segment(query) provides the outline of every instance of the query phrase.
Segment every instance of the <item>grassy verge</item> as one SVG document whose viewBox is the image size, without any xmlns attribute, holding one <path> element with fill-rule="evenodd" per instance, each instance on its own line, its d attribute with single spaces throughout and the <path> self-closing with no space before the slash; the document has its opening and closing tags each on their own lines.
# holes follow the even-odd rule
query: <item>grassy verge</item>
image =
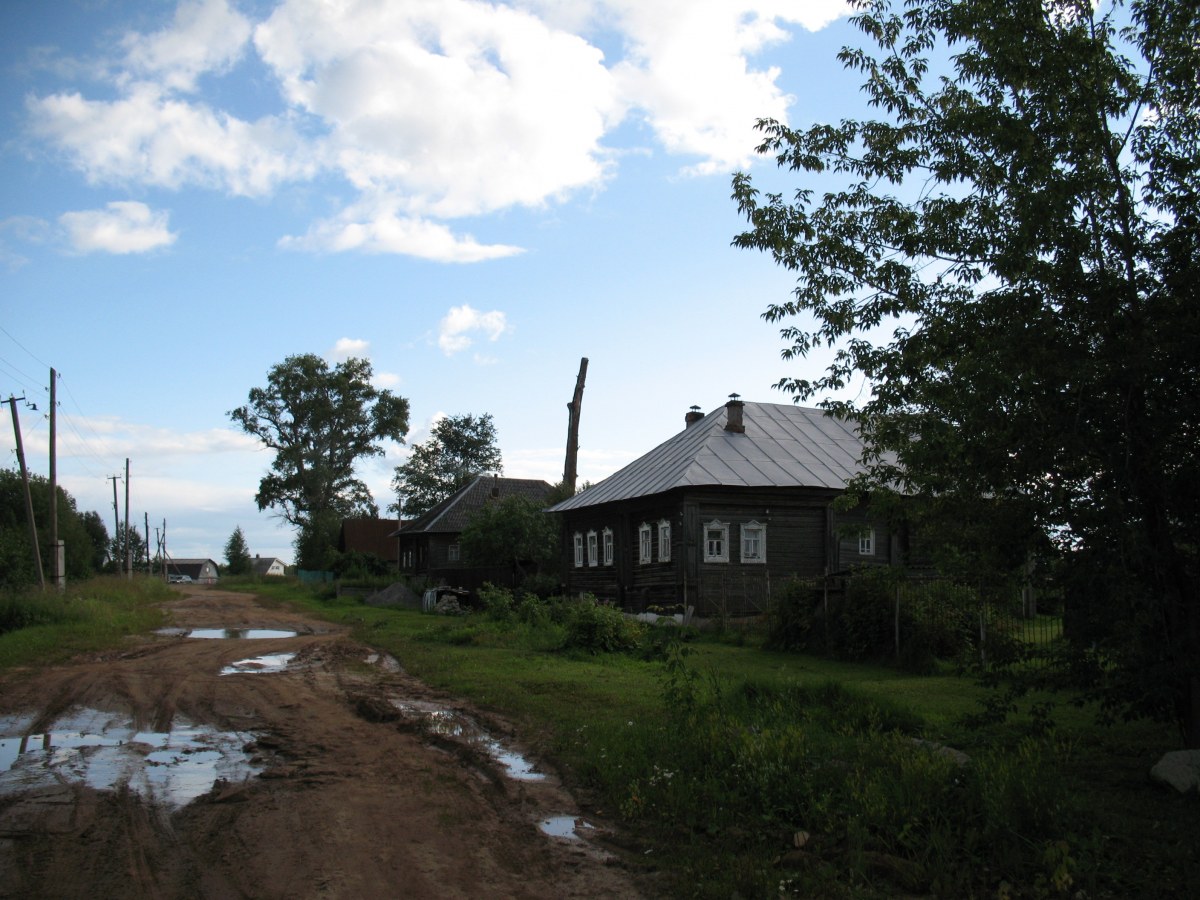
<svg viewBox="0 0 1200 900">
<path fill-rule="evenodd" d="M 1200 879 L 1200 803 L 1148 785 L 1147 771 L 1175 737 L 1149 722 L 1098 727 L 1090 714 L 1045 695 L 1025 698 L 1015 721 L 967 725 L 986 693 L 975 681 L 944 674 L 920 677 L 885 668 L 763 650 L 753 634 L 698 636 L 683 642 L 675 629 L 649 630 L 625 644 L 612 621 L 565 606 L 545 607 L 498 598 L 488 612 L 453 618 L 379 609 L 286 585 L 247 585 L 274 602 L 289 602 L 352 627 L 356 638 L 395 655 L 411 674 L 513 718 L 605 814 L 620 818 L 637 844 L 638 858 L 661 871 L 671 896 L 727 898 L 732 896 L 1084 898 L 1193 896 Z M 625 646 L 620 652 L 590 652 L 589 646 Z"/>
<path fill-rule="evenodd" d="M 131 581 L 111 575 L 71 585 L 64 593 L 30 591 L 25 593 L 0 595 L 0 671 L 18 666 L 58 662 L 78 653 L 99 650 L 113 646 L 129 635 L 147 631 L 161 624 L 162 616 L 158 604 L 174 595 L 157 579 L 137 578 Z"/>
</svg>

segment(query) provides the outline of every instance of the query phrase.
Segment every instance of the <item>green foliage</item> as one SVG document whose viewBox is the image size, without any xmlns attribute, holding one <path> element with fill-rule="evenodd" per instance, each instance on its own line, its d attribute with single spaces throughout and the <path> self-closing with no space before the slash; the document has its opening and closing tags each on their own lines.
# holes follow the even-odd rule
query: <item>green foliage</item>
<svg viewBox="0 0 1200 900">
<path fill-rule="evenodd" d="M 559 551 L 556 525 L 552 517 L 544 513 L 542 504 L 528 497 L 517 495 L 510 495 L 498 501 L 489 502 L 476 512 L 461 533 L 460 542 L 464 559 L 468 564 L 478 566 L 511 566 L 522 573 L 528 567 L 535 568 L 556 559 Z"/>
<path fill-rule="evenodd" d="M 564 648 L 594 653 L 625 651 L 637 649 L 646 629 L 643 624 L 628 618 L 617 608 L 601 603 L 588 594 L 571 604 L 569 617 L 566 623 L 567 633 Z"/>
<path fill-rule="evenodd" d="M 430 438 L 424 443 L 413 445 L 407 461 L 395 469 L 392 485 L 393 491 L 402 498 L 402 516 L 416 518 L 451 496 L 479 475 L 502 472 L 502 459 L 491 414 L 476 417 L 468 414 L 442 418 L 433 426 Z"/>
<path fill-rule="evenodd" d="M 25 502 L 24 486 L 19 472 L 13 469 L 0 469 L 0 590 L 19 590 L 37 583 L 37 575 L 29 539 Z M 57 492 L 58 537 L 64 542 L 66 575 L 69 580 L 84 579 L 99 571 L 103 565 L 108 542 L 108 535 L 98 514 L 93 512 L 79 514 L 74 498 L 59 485 Z M 44 576 L 49 580 L 51 573 L 51 553 L 49 529 L 50 495 L 48 479 L 38 475 L 30 475 L 30 491 Z"/>
<path fill-rule="evenodd" d="M 1089 566 L 1097 577 L 1120 586 L 1118 609 L 1100 643 L 1118 673 L 1112 697 L 1130 712 L 1175 718 L 1190 745 L 1200 747 L 1200 554 L 1195 536 L 1200 530 L 1200 365 L 1194 348 L 1200 339 L 1200 47 L 1200 7 L 1190 0 L 1132 0 L 1128 3 L 921 0 L 899 6 L 887 0 L 854 0 L 866 47 L 847 47 L 838 59 L 863 78 L 868 116 L 800 129 L 764 120 L 761 151 L 804 179 L 797 192 L 760 194 L 747 174 L 734 177 L 734 196 L 750 227 L 734 243 L 767 252 L 798 278 L 792 299 L 769 305 L 764 318 L 782 324 L 789 359 L 831 346 L 834 361 L 818 379 L 786 378 L 779 384 L 804 399 L 865 377 L 873 387 L 865 404 L 830 403 L 838 414 L 853 415 L 869 444 L 868 471 L 854 486 L 877 497 L 893 489 L 954 511 L 980 511 L 994 539 L 990 544 L 963 528 L 965 548 L 999 547 L 1019 558 L 1054 537 L 1062 573 Z"/>
<path fill-rule="evenodd" d="M 310 556 L 322 556 L 316 543 L 329 529 L 316 519 L 322 516 L 336 520 L 355 515 L 377 516 L 378 511 L 368 488 L 355 474 L 355 464 L 362 458 L 382 455 L 384 440 L 401 441 L 408 430 L 409 401 L 371 384 L 373 370 L 368 360 L 352 358 L 331 367 L 315 353 L 291 356 L 269 369 L 266 388 L 251 388 L 247 404 L 228 413 L 231 419 L 275 453 L 270 472 L 262 479 L 255 499 L 259 509 L 275 508 L 282 519 L 302 530 L 310 529 L 303 539 Z"/>
<path fill-rule="evenodd" d="M 248 546 L 243 532 L 240 526 L 236 526 L 229 538 L 224 549 L 224 555 L 226 562 L 226 567 L 223 575 L 230 575 L 234 576 L 248 574 L 251 570 L 251 558 Z"/>
</svg>

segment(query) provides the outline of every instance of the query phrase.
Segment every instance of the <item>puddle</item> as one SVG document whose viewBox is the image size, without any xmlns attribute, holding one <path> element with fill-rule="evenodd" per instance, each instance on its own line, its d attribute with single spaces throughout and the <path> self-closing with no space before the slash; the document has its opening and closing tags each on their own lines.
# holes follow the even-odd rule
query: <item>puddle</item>
<svg viewBox="0 0 1200 900">
<path fill-rule="evenodd" d="M 296 653 L 277 653 L 259 656 L 234 662 L 221 669 L 219 675 L 244 674 L 270 674 L 286 671 L 295 657 Z"/>
<path fill-rule="evenodd" d="M 594 826 L 579 818 L 567 815 L 547 817 L 539 823 L 539 830 L 548 836 L 563 838 L 569 840 L 581 840 L 584 836 L 583 832 L 594 830 Z"/>
<path fill-rule="evenodd" d="M 470 717 L 434 704 L 417 701 L 405 701 L 392 699 L 392 703 L 406 718 L 419 721 L 429 733 L 460 740 L 481 750 L 503 767 L 510 778 L 520 781 L 543 781 L 546 776 L 536 770 L 535 766 L 520 754 L 504 745 Z"/>
<path fill-rule="evenodd" d="M 84 708 L 59 718 L 46 733 L 26 734 L 31 717 L 0 717 L 0 796 L 74 781 L 102 791 L 128 788 L 152 801 L 178 808 L 210 791 L 217 781 L 241 782 L 262 771 L 249 760 L 243 748 L 255 738 L 249 733 L 221 731 L 177 718 L 168 732 L 138 731 L 120 715 Z"/>
<path fill-rule="evenodd" d="M 268 639 L 289 638 L 299 636 L 297 631 L 257 628 L 238 629 L 228 628 L 198 628 L 194 629 L 176 628 L 163 628 L 156 631 L 157 635 L 172 636 L 200 639 Z"/>
</svg>

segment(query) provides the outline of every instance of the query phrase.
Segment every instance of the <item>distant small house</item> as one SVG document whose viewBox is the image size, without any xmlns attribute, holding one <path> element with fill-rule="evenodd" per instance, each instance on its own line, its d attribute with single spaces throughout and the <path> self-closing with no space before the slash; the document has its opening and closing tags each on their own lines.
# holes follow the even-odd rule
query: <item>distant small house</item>
<svg viewBox="0 0 1200 900">
<path fill-rule="evenodd" d="M 701 616 L 752 614 L 766 609 L 772 590 L 790 576 L 813 577 L 857 566 L 887 564 L 900 556 L 899 540 L 883 524 L 870 522 L 863 511 L 837 512 L 832 504 L 859 469 L 863 445 L 854 425 L 817 410 L 786 404 L 745 403 L 735 397 L 706 416 L 693 407 L 682 431 L 606 479 L 550 509 L 561 516 L 567 586 L 574 593 L 588 592 L 633 611 L 689 605 Z"/>
<path fill-rule="evenodd" d="M 281 577 L 286 575 L 286 565 L 283 560 L 273 557 L 266 558 L 256 555 L 251 561 L 251 571 L 253 575 L 258 577 L 275 576 Z"/>
<path fill-rule="evenodd" d="M 356 552 L 374 555 L 388 563 L 394 568 L 399 560 L 399 546 L 395 533 L 405 524 L 400 520 L 361 517 L 342 520 L 338 543 L 338 550 L 343 553 Z"/>
<path fill-rule="evenodd" d="M 218 567 L 216 562 L 211 559 L 174 559 L 168 561 L 166 566 L 168 578 L 175 576 L 189 576 L 193 582 L 205 584 L 215 584 L 218 579 Z"/>
<path fill-rule="evenodd" d="M 493 475 L 481 475 L 421 516 L 401 527 L 393 536 L 397 541 L 400 557 L 400 572 L 408 576 L 428 578 L 432 582 L 475 590 L 486 581 L 510 586 L 513 576 L 512 571 L 470 566 L 461 554 L 460 536 L 474 514 L 488 503 L 498 501 L 510 496 L 525 496 L 542 504 L 549 495 L 553 487 L 544 480 L 507 478 Z"/>
</svg>

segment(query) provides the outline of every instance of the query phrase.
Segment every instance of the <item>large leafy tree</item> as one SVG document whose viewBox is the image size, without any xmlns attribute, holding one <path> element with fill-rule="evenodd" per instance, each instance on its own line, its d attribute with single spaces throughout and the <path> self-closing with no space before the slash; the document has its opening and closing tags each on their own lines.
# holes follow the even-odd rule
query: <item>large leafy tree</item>
<svg viewBox="0 0 1200 900">
<path fill-rule="evenodd" d="M 354 473 L 358 460 L 384 454 L 383 440 L 402 441 L 408 430 L 409 401 L 370 384 L 373 372 L 369 360 L 352 358 L 332 366 L 315 354 L 292 355 L 269 370 L 266 387 L 250 389 L 248 403 L 228 413 L 232 420 L 276 453 L 269 473 L 262 478 L 256 498 L 259 509 L 273 509 L 310 541 L 317 532 L 323 540 L 336 539 L 327 523 L 355 515 L 377 516 L 378 510 L 366 485 Z"/>
<path fill-rule="evenodd" d="M 1082 600 L 1105 612 L 1096 677 L 1106 699 L 1130 712 L 1173 716 L 1189 746 L 1200 746 L 1200 585 L 1196 536 L 1200 531 L 1200 323 L 1200 43 L 1200 6 L 1190 0 L 1141 0 L 1096 6 L 1089 0 L 915 0 L 898 9 L 886 0 L 851 0 L 867 48 L 844 48 L 838 59 L 863 79 L 868 116 L 800 129 L 764 120 L 761 150 L 803 180 L 793 195 L 759 191 L 748 174 L 734 176 L 734 196 L 750 227 L 734 243 L 768 252 L 798 278 L 792 299 L 770 305 L 764 317 L 782 325 L 787 360 L 832 347 L 832 363 L 817 378 L 785 378 L 779 385 L 802 399 L 843 388 L 859 372 L 874 386 L 864 403 L 830 403 L 836 412 L 856 416 L 870 445 L 862 487 L 880 495 L 891 487 L 946 508 L 1022 508 L 1033 532 L 1056 539 L 1060 570 Z"/>
<path fill-rule="evenodd" d="M 512 495 L 500 500 L 488 503 L 474 515 L 463 531 L 460 538 L 464 559 L 472 565 L 483 566 L 510 566 L 515 574 L 523 576 L 532 568 L 536 569 L 554 559 L 558 553 L 558 531 L 553 518 L 544 512 L 544 504 L 526 496 Z"/>
<path fill-rule="evenodd" d="M 401 499 L 392 508 L 402 507 L 402 515 L 409 517 L 419 516 L 463 487 L 479 474 L 502 474 L 502 456 L 497 444 L 496 431 L 491 414 L 476 416 L 469 414 L 443 417 L 437 421 L 428 440 L 414 445 L 407 461 L 396 468 L 392 484 L 393 489 Z"/>
<path fill-rule="evenodd" d="M 19 472 L 12 469 L 0 469 L 0 588 L 23 588 L 37 583 L 37 575 L 29 540 L 25 504 L 24 484 Z M 57 486 L 58 537 L 64 544 L 66 577 L 70 580 L 83 579 L 102 569 L 109 536 L 97 512 L 78 513 L 74 496 Z M 49 529 L 49 481 L 41 475 L 30 475 L 30 491 L 44 576 L 49 579 L 51 571 L 51 552 Z"/>
</svg>

